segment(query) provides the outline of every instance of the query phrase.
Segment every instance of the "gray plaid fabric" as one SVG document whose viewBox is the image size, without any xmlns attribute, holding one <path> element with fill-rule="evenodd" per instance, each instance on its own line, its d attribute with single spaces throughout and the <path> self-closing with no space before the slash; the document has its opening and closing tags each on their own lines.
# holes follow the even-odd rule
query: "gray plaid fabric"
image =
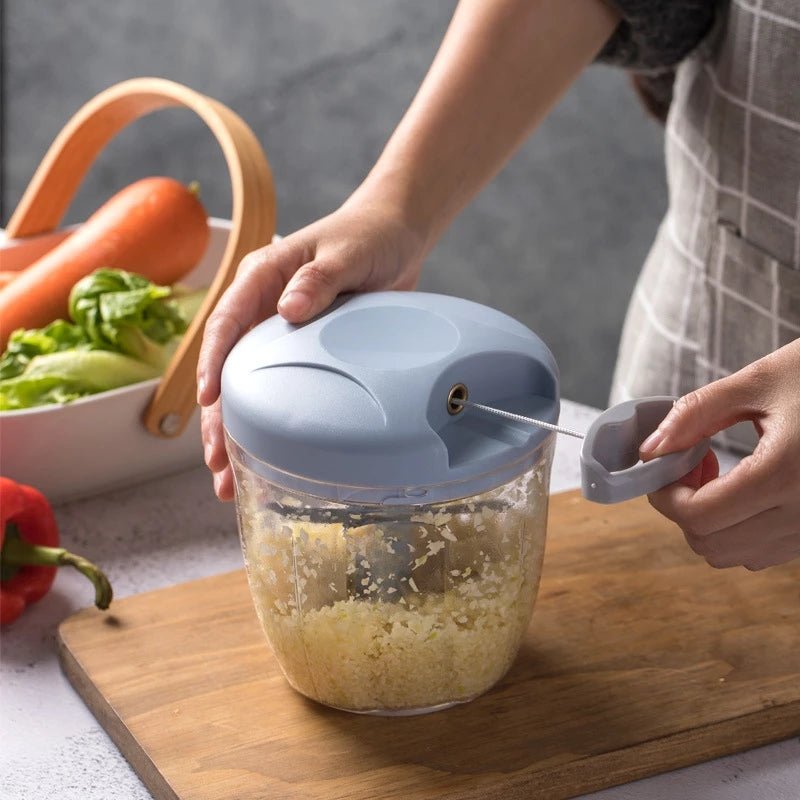
<svg viewBox="0 0 800 800">
<path fill-rule="evenodd" d="M 712 32 L 678 69 L 666 133 L 667 172 L 670 196 L 669 208 L 634 291 L 624 326 L 610 402 L 655 394 L 683 394 L 737 370 L 800 336 L 800 1 L 791 0 L 733 0 L 719 16 Z M 756 439 L 750 425 L 732 428 L 720 443 L 739 449 L 751 449 Z"/>
</svg>

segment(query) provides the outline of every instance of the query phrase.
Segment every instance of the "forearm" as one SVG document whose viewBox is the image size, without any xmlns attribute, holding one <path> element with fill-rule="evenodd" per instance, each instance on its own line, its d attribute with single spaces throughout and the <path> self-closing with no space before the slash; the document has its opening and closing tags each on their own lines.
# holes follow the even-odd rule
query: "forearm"
<svg viewBox="0 0 800 800">
<path fill-rule="evenodd" d="M 431 245 L 462 208 L 494 176 L 611 36 L 620 17 L 602 0 L 461 0 L 439 51 L 419 91 L 371 173 L 354 196 L 364 198 L 376 197 L 395 204 Z"/>
</svg>

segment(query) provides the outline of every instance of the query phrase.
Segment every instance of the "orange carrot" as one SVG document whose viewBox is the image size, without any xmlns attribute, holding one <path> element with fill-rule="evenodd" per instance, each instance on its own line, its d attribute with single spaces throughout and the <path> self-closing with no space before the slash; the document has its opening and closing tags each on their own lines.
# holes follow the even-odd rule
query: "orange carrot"
<svg viewBox="0 0 800 800">
<path fill-rule="evenodd" d="M 185 276 L 199 262 L 207 245 L 209 234 L 206 212 L 194 192 L 173 179 L 162 177 L 144 178 L 125 188 L 109 200 L 74 233 L 24 270 L 0 292 L 0 351 L 4 350 L 9 336 L 14 329 L 41 327 L 58 318 L 66 318 L 69 293 L 76 282 L 100 267 L 119 268 L 138 273 L 160 285 L 170 285 Z"/>
<path fill-rule="evenodd" d="M 0 289 L 4 288 L 16 278 L 19 276 L 20 272 L 13 270 L 0 270 Z"/>
</svg>

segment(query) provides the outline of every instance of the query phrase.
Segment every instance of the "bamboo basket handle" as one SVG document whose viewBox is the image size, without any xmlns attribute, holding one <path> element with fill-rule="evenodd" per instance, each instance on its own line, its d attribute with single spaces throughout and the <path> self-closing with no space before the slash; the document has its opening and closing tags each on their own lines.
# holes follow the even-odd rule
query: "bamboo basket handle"
<svg viewBox="0 0 800 800">
<path fill-rule="evenodd" d="M 224 154 L 230 174 L 232 193 L 232 227 L 220 265 L 203 303 L 166 370 L 143 416 L 145 427 L 155 436 L 170 437 L 180 435 L 196 406 L 196 369 L 205 322 L 216 303 L 233 278 L 240 260 L 248 253 L 271 242 L 275 229 L 276 204 L 271 171 L 265 155 L 253 132 L 240 117 L 219 102 L 179 84 L 159 78 L 137 78 L 114 85 L 91 100 L 76 113 L 55 139 L 34 175 L 6 228 L 7 235 L 12 238 L 24 237 L 51 231 L 59 225 L 81 181 L 102 149 L 122 129 L 135 120 L 162 108 L 184 106 L 194 111 L 212 131 Z"/>
</svg>

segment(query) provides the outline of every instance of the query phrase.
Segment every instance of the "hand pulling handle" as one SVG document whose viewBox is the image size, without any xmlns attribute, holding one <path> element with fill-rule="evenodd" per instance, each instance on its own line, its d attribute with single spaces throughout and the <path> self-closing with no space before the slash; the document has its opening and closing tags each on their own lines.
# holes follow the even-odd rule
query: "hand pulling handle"
<svg viewBox="0 0 800 800">
<path fill-rule="evenodd" d="M 686 450 L 668 454 L 643 463 L 639 459 L 639 446 L 654 431 L 669 412 L 677 398 L 663 396 L 632 400 L 615 406 L 602 413 L 592 425 L 586 435 L 581 453 L 582 494 L 589 500 L 600 503 L 615 503 L 654 492 L 680 479 L 700 463 L 710 447 L 710 439 L 705 439 Z"/>
</svg>

